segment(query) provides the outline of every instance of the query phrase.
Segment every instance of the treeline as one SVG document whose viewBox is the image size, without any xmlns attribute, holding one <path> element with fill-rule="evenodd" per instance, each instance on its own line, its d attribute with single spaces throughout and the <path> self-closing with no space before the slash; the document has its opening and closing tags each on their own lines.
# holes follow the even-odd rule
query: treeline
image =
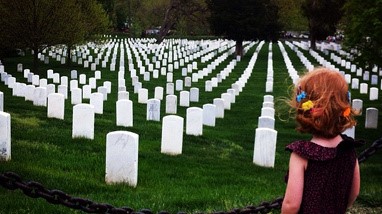
<svg viewBox="0 0 382 214">
<path fill-rule="evenodd" d="M 28 48 L 33 50 L 37 71 L 37 54 L 47 47 L 58 44 L 66 45 L 69 50 L 73 47 L 86 41 L 93 40 L 99 35 L 117 31 L 136 37 L 145 36 L 149 33 L 156 37 L 158 44 L 168 35 L 181 36 L 219 36 L 223 38 L 231 39 L 237 41 L 237 53 L 241 54 L 241 41 L 246 40 L 277 40 L 283 31 L 307 31 L 311 42 L 311 48 L 315 49 L 315 41 L 323 40 L 339 31 L 344 35 L 344 43 L 353 55 L 348 57 L 357 60 L 366 68 L 371 68 L 375 66 L 382 66 L 382 15 L 382 0 L 237 0 L 233 1 L 221 0 L 55 0 L 20 0 L 16 1 L 0 0 L 0 59 L 2 50 L 16 48 Z"/>
</svg>

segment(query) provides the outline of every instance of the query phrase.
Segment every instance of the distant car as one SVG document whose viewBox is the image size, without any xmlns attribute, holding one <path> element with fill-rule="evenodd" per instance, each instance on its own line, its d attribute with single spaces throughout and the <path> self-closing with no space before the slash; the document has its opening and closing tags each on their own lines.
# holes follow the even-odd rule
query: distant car
<svg viewBox="0 0 382 214">
<path fill-rule="evenodd" d="M 146 29 L 145 32 L 146 35 L 158 35 L 160 31 L 160 29 L 158 28 L 149 28 L 151 29 Z"/>
</svg>

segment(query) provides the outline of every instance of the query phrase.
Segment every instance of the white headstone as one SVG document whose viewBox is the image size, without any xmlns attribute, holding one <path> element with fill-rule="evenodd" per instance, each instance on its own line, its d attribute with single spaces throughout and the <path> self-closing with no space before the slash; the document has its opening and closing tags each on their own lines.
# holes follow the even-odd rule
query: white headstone
<svg viewBox="0 0 382 214">
<path fill-rule="evenodd" d="M 92 89 L 91 89 L 90 85 L 84 85 L 82 88 L 83 96 L 82 94 L 83 99 L 90 99 L 91 93 L 92 93 Z"/>
<path fill-rule="evenodd" d="M 192 81 L 191 77 L 185 77 L 185 87 L 191 87 L 192 83 Z"/>
<path fill-rule="evenodd" d="M 174 115 L 170 115 L 163 117 L 162 129 L 161 148 L 161 153 L 172 155 L 178 155 L 182 153 L 183 138 L 184 120 L 182 117 Z M 171 96 L 175 96 L 173 95 L 168 95 Z"/>
<path fill-rule="evenodd" d="M 166 94 L 169 95 L 173 95 L 174 93 L 174 83 L 167 83 L 166 86 Z"/>
<path fill-rule="evenodd" d="M 378 75 L 372 75 L 371 81 L 371 85 L 378 85 L 379 79 L 378 80 Z"/>
<path fill-rule="evenodd" d="M 189 107 L 191 108 L 187 108 L 186 115 L 186 134 L 189 135 L 193 135 L 198 136 L 203 134 L 203 111 L 201 108 L 197 107 Z"/>
<path fill-rule="evenodd" d="M 0 111 L 0 161 L 7 161 L 11 160 L 11 115 L 8 113 Z"/>
<path fill-rule="evenodd" d="M 213 103 L 216 107 L 216 118 L 224 118 L 224 100 L 220 98 L 215 98 L 213 101 Z"/>
<path fill-rule="evenodd" d="M 86 75 L 84 74 L 80 74 L 79 77 L 79 83 L 82 84 L 86 84 Z"/>
<path fill-rule="evenodd" d="M 359 89 L 359 79 L 357 78 L 353 78 L 352 80 L 351 89 Z"/>
<path fill-rule="evenodd" d="M 228 88 L 227 93 L 231 94 L 231 103 L 235 103 L 236 102 L 236 98 L 235 91 L 234 89 L 229 89 Z"/>
<path fill-rule="evenodd" d="M 95 79 L 98 79 L 96 80 L 101 79 L 101 71 L 97 70 L 96 70 L 94 74 Z M 94 68 L 94 70 L 95 70 L 95 69 Z"/>
<path fill-rule="evenodd" d="M 115 131 L 107 134 L 106 139 L 106 171 L 105 180 L 107 184 L 120 183 L 126 183 L 133 187 L 137 187 L 138 177 L 138 157 L 139 139 L 139 135 L 131 132 L 125 131 Z"/>
<path fill-rule="evenodd" d="M 342 133 L 344 134 L 354 139 L 355 139 L 355 126 L 352 127 L 347 129 Z"/>
<path fill-rule="evenodd" d="M 150 72 L 145 72 L 144 75 L 144 81 L 150 81 Z"/>
<path fill-rule="evenodd" d="M 271 95 L 265 95 L 263 98 L 263 102 L 272 102 L 273 104 L 274 100 L 274 97 Z"/>
<path fill-rule="evenodd" d="M 47 91 L 46 87 L 36 87 L 34 91 L 34 97 L 33 104 L 37 106 L 47 106 Z"/>
<path fill-rule="evenodd" d="M 22 72 L 23 70 L 23 65 L 20 63 L 18 63 L 17 66 L 17 70 L 18 72 Z"/>
<path fill-rule="evenodd" d="M 129 100 L 129 92 L 127 91 L 119 91 L 118 94 L 118 100 L 123 100 L 124 99 Z"/>
<path fill-rule="evenodd" d="M 104 87 L 106 87 L 108 95 L 109 94 L 111 93 L 111 82 L 109 81 L 105 81 L 103 84 Z"/>
<path fill-rule="evenodd" d="M 173 73 L 167 73 L 167 81 L 168 83 L 173 82 Z"/>
<path fill-rule="evenodd" d="M 177 91 L 182 91 L 183 89 L 183 80 L 176 80 L 176 84 L 175 89 Z"/>
<path fill-rule="evenodd" d="M 146 101 L 148 102 L 147 103 L 146 120 L 159 121 L 160 121 L 160 100 L 158 99 L 150 99 Z"/>
<path fill-rule="evenodd" d="M 166 98 L 166 113 L 169 114 L 177 114 L 177 96 L 175 95 L 167 95 Z"/>
<path fill-rule="evenodd" d="M 272 102 L 263 102 L 262 107 L 263 107 L 266 108 L 264 107 L 274 108 L 274 103 Z"/>
<path fill-rule="evenodd" d="M 35 86 L 33 85 L 27 85 L 25 88 L 25 100 L 28 101 L 33 101 L 34 99 L 34 94 Z"/>
<path fill-rule="evenodd" d="M 179 105 L 185 107 L 189 107 L 190 103 L 190 96 L 188 91 L 182 91 L 181 90 L 180 95 Z"/>
<path fill-rule="evenodd" d="M 96 89 L 97 87 L 96 82 L 96 78 L 92 77 L 90 78 L 89 79 L 89 84 L 92 89 Z"/>
<path fill-rule="evenodd" d="M 267 128 L 274 129 L 275 125 L 275 119 L 271 117 L 267 116 L 260 116 L 258 119 L 258 128 Z"/>
<path fill-rule="evenodd" d="M 71 90 L 71 104 L 75 105 L 78 104 L 82 103 L 82 89 L 78 88 L 75 88 Z"/>
<path fill-rule="evenodd" d="M 216 122 L 216 106 L 212 104 L 204 104 L 203 107 L 203 125 L 210 126 L 214 127 Z"/>
<path fill-rule="evenodd" d="M 61 85 L 69 86 L 68 85 L 68 77 L 66 76 L 61 76 L 60 80 L 61 79 L 60 81 Z"/>
<path fill-rule="evenodd" d="M 116 102 L 116 124 L 117 126 L 132 127 L 133 125 L 133 103 L 131 100 L 125 99 L 121 99 Z"/>
<path fill-rule="evenodd" d="M 63 120 L 64 119 L 65 105 L 65 96 L 59 93 L 52 93 L 48 95 L 48 99 L 47 116 L 49 118 L 55 118 Z"/>
<path fill-rule="evenodd" d="M 224 104 L 224 109 L 230 110 L 231 108 L 231 97 L 232 95 L 228 93 L 224 93 L 222 94 L 221 95 L 222 100 L 223 98 Z"/>
<path fill-rule="evenodd" d="M 39 75 L 33 75 L 32 78 L 32 84 L 36 86 L 39 86 L 39 79 L 40 81 Z"/>
<path fill-rule="evenodd" d="M 142 89 L 142 83 L 140 82 L 136 82 L 134 85 L 134 93 L 139 93 L 139 90 Z"/>
<path fill-rule="evenodd" d="M 48 84 L 47 87 L 47 96 L 48 96 L 53 93 L 56 93 L 55 86 L 54 84 Z"/>
<path fill-rule="evenodd" d="M 274 118 L 275 112 L 276 111 L 272 108 L 267 107 L 263 107 L 261 110 L 261 116 L 266 116 Z"/>
<path fill-rule="evenodd" d="M 98 87 L 97 92 L 101 93 L 102 95 L 103 93 L 103 97 L 104 101 L 107 101 L 107 96 L 108 98 L 107 94 L 108 96 L 107 89 L 107 88 L 103 86 L 99 86 L 101 87 Z"/>
<path fill-rule="evenodd" d="M 199 102 L 199 88 L 194 87 L 190 89 L 190 102 Z"/>
<path fill-rule="evenodd" d="M 94 106 L 94 112 L 97 114 L 103 114 L 103 104 L 104 100 L 103 95 L 102 93 L 95 92 L 97 93 L 92 93 L 90 96 L 90 104 Z"/>
<path fill-rule="evenodd" d="M 146 104 L 148 100 L 148 89 L 144 88 L 140 88 L 142 89 L 139 89 L 138 94 L 138 103 Z"/>
<path fill-rule="evenodd" d="M 368 92 L 368 84 L 366 83 L 361 83 L 360 86 L 360 94 L 367 94 Z"/>
<path fill-rule="evenodd" d="M 371 87 L 370 90 L 369 96 L 369 100 L 373 101 L 374 100 L 378 100 L 378 96 L 379 92 L 378 88 L 374 87 Z"/>
<path fill-rule="evenodd" d="M 154 98 L 159 100 L 163 100 L 164 88 L 162 87 L 157 86 L 156 88 L 155 86 L 154 97 Z"/>
<path fill-rule="evenodd" d="M 277 131 L 267 128 L 257 128 L 255 134 L 254 150 L 253 163 L 264 167 L 274 167 L 276 148 L 277 135 Z"/>
<path fill-rule="evenodd" d="M 69 87 L 71 92 L 73 89 L 79 88 L 78 87 L 78 80 L 74 79 L 75 80 L 70 80 L 70 86 Z"/>
<path fill-rule="evenodd" d="M 379 109 L 370 107 L 366 109 L 365 127 L 366 128 L 373 129 L 377 129 L 378 127 L 378 110 Z"/>
<path fill-rule="evenodd" d="M 72 138 L 81 138 L 94 139 L 94 127 L 95 117 L 94 106 L 90 104 L 78 104 L 73 107 L 72 133 Z"/>
<path fill-rule="evenodd" d="M 71 70 L 71 79 L 77 79 L 77 70 Z"/>
<path fill-rule="evenodd" d="M 352 107 L 354 111 L 361 115 L 363 110 L 362 111 L 363 107 L 363 100 L 359 99 L 353 99 L 352 102 Z"/>
<path fill-rule="evenodd" d="M 68 97 L 68 87 L 65 85 L 59 85 L 58 88 L 58 93 L 62 94 L 62 96 L 63 94 L 66 100 Z"/>
</svg>

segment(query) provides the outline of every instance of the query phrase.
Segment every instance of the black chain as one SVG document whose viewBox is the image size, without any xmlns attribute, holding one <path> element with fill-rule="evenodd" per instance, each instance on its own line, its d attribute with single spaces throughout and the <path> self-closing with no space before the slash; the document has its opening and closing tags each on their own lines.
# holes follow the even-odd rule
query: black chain
<svg viewBox="0 0 382 214">
<path fill-rule="evenodd" d="M 70 208 L 83 211 L 87 213 L 96 213 L 119 214 L 154 214 L 150 209 L 143 209 L 139 211 L 135 211 L 129 207 L 125 207 L 117 208 L 109 204 L 105 204 L 97 203 L 87 199 L 81 198 L 73 197 L 60 190 L 49 190 L 39 183 L 34 181 L 24 182 L 19 175 L 13 172 L 6 172 L 1 174 L 0 175 L 0 185 L 7 189 L 12 190 L 20 189 L 26 195 L 33 198 L 44 198 L 48 203 L 55 204 L 60 204 Z M 250 214 L 267 213 L 274 209 L 280 209 L 283 201 L 283 197 L 280 197 L 270 202 L 264 202 L 257 206 L 249 206 L 239 209 L 233 209 L 227 212 L 214 212 L 211 214 Z M 382 148 L 382 137 L 374 142 L 369 148 L 362 152 L 361 152 L 358 158 L 360 164 L 376 153 L 380 149 Z M 157 214 L 170 214 L 166 211 L 161 211 Z M 179 212 L 176 214 L 187 214 L 184 212 Z"/>
<path fill-rule="evenodd" d="M 363 162 L 371 156 L 375 154 L 378 150 L 382 148 L 382 138 L 379 139 L 373 142 L 373 144 L 368 148 L 359 154 L 358 159 L 359 163 L 361 163 Z"/>
</svg>

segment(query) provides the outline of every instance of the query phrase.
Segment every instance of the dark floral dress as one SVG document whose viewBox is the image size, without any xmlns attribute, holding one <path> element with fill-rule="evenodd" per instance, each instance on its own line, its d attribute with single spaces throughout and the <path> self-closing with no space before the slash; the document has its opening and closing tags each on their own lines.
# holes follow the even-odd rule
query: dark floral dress
<svg viewBox="0 0 382 214">
<path fill-rule="evenodd" d="M 304 185 L 302 201 L 300 208 L 299 213 L 314 214 L 341 214 L 346 212 L 349 197 L 352 185 L 353 176 L 355 165 L 357 158 L 355 147 L 358 146 L 363 145 L 363 141 L 357 141 L 345 135 L 341 135 L 343 140 L 334 148 L 324 147 L 309 141 L 302 140 L 293 142 L 286 147 L 286 150 L 293 152 L 308 160 L 307 168 L 304 174 Z M 288 180 L 288 176 L 286 176 L 286 181 Z"/>
</svg>

